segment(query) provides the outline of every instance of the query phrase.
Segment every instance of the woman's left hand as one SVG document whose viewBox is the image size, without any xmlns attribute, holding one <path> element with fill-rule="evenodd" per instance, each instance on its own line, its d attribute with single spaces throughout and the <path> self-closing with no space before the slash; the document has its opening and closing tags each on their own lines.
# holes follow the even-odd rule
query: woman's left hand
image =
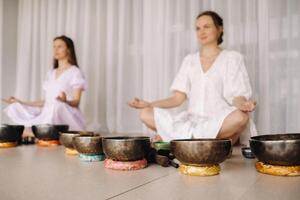
<svg viewBox="0 0 300 200">
<path fill-rule="evenodd" d="M 62 92 L 61 95 L 56 98 L 58 101 L 66 103 L 67 101 L 67 100 L 65 92 Z"/>
<path fill-rule="evenodd" d="M 250 112 L 254 111 L 254 110 L 256 106 L 256 101 L 247 100 L 249 101 L 245 101 L 238 106 L 238 109 L 244 112 Z"/>
</svg>

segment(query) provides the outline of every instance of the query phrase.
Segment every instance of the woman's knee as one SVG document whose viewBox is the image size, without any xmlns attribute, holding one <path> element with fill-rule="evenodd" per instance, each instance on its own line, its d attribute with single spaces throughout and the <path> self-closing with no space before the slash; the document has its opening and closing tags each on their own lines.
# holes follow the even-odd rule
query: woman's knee
<svg viewBox="0 0 300 200">
<path fill-rule="evenodd" d="M 249 116 L 248 113 L 243 112 L 238 110 L 237 112 L 236 110 L 235 116 L 236 114 L 235 119 L 235 120 L 238 126 L 242 127 L 246 126 L 249 120 Z"/>
<path fill-rule="evenodd" d="M 248 113 L 243 112 L 239 110 L 237 110 L 234 112 L 234 116 L 232 120 L 234 120 L 234 123 L 232 123 L 236 125 L 234 126 L 245 127 L 243 126 L 247 125 L 248 121 L 249 121 L 249 117 Z"/>
<path fill-rule="evenodd" d="M 18 102 L 15 102 L 10 104 L 5 108 L 8 109 L 18 109 L 22 108 L 22 104 Z"/>
<path fill-rule="evenodd" d="M 249 118 L 248 114 L 238 110 L 231 113 L 228 117 L 224 122 L 220 131 L 218 134 L 217 138 L 230 138 L 234 136 L 236 134 L 241 132 L 247 124 L 249 120 Z"/>
</svg>

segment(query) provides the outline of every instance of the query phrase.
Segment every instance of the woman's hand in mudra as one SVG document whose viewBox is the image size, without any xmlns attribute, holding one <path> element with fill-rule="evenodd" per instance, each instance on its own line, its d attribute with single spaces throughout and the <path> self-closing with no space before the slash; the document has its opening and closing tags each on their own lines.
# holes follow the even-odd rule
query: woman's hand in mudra
<svg viewBox="0 0 300 200">
<path fill-rule="evenodd" d="M 245 101 L 238 106 L 238 109 L 244 112 L 250 112 L 254 111 L 254 110 L 256 106 L 256 101 L 248 100 L 249 101 Z"/>
<path fill-rule="evenodd" d="M 59 95 L 56 99 L 61 102 L 66 103 L 67 101 L 66 95 L 65 92 L 62 92 L 61 95 Z"/>
<path fill-rule="evenodd" d="M 10 96 L 10 97 L 5 99 L 5 98 L 1 100 L 8 104 L 16 103 L 17 102 L 21 103 L 22 102 L 18 99 L 12 96 Z"/>
<path fill-rule="evenodd" d="M 135 99 L 129 102 L 128 103 L 129 106 L 137 109 L 142 109 L 148 107 L 152 106 L 150 105 L 152 104 L 148 102 L 141 99 L 135 98 Z"/>
</svg>

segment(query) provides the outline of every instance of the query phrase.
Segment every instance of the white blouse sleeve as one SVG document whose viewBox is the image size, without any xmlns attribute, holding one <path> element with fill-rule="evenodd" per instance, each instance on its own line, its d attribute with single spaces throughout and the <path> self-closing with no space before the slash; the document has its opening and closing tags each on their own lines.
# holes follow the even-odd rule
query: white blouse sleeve
<svg viewBox="0 0 300 200">
<path fill-rule="evenodd" d="M 79 89 L 86 90 L 87 86 L 87 84 L 83 74 L 81 71 L 81 70 L 78 69 L 73 71 L 75 72 L 72 75 L 71 81 L 70 83 L 72 88 L 75 89 Z"/>
<path fill-rule="evenodd" d="M 237 53 L 232 57 L 228 64 L 227 69 L 225 73 L 224 88 L 224 96 L 230 105 L 232 105 L 233 101 L 234 98 L 238 96 L 243 96 L 248 100 L 252 95 L 252 91 L 250 83 L 248 74 L 245 66 L 243 57 L 241 54 Z"/>
<path fill-rule="evenodd" d="M 190 65 L 190 56 L 186 56 L 183 61 L 181 67 L 172 84 L 171 89 L 173 91 L 179 91 L 184 93 L 188 96 L 189 96 L 190 88 L 190 82 L 188 74 L 188 70 Z"/>
</svg>

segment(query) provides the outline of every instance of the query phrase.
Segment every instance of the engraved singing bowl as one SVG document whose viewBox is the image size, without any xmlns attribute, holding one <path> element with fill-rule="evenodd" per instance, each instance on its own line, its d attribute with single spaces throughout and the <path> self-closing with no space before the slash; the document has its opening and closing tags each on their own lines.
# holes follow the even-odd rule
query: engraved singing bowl
<svg viewBox="0 0 300 200">
<path fill-rule="evenodd" d="M 140 136 L 134 137 L 124 137 L 120 136 L 122 137 L 107 137 L 103 138 L 103 150 L 106 156 L 111 159 L 113 160 L 122 161 L 131 161 L 140 160 L 146 157 L 147 154 L 150 150 L 151 146 L 149 137 Z"/>
<path fill-rule="evenodd" d="M 24 131 L 24 126 L 22 125 L 17 125 L 1 124 L 0 127 L 0 142 L 17 142 L 21 140 L 22 139 L 23 129 Z"/>
<path fill-rule="evenodd" d="M 250 146 L 251 150 L 257 159 L 262 162 L 267 164 L 276 165 L 290 166 L 295 165 L 300 165 L 300 133 L 288 133 L 286 134 L 282 134 L 262 135 L 251 137 L 250 142 Z"/>
<path fill-rule="evenodd" d="M 33 125 L 32 127 L 32 131 L 34 135 L 34 136 L 40 140 L 59 140 L 59 134 L 60 132 L 64 132 L 68 131 L 69 127 L 68 125 L 62 124 L 55 124 L 57 125 L 51 124 L 42 124 L 38 125 Z"/>
<path fill-rule="evenodd" d="M 98 155 L 103 153 L 102 144 L 102 137 L 98 134 L 91 135 L 87 134 L 88 135 L 84 135 L 74 136 L 72 140 L 73 140 L 73 144 L 75 149 L 81 154 L 90 155 Z"/>
<path fill-rule="evenodd" d="M 218 164 L 224 161 L 229 155 L 231 151 L 231 140 L 227 139 L 180 139 L 176 140 L 171 140 L 171 151 L 178 160 L 183 164 L 188 165 L 213 165 Z"/>
</svg>

